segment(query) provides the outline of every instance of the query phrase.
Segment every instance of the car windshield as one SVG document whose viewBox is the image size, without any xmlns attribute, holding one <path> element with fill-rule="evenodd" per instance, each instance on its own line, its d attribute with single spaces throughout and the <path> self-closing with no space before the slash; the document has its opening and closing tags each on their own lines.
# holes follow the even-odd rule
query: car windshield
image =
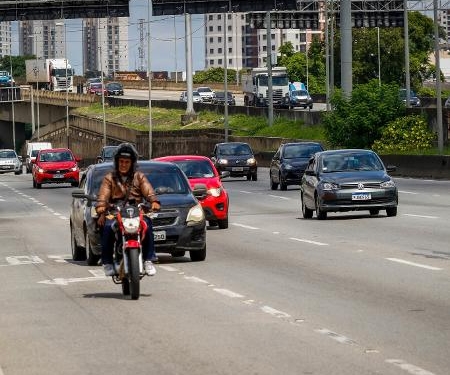
<svg viewBox="0 0 450 375">
<path fill-rule="evenodd" d="M 16 155 L 14 151 L 10 150 L 4 150 L 0 151 L 0 158 L 5 159 L 16 158 Z"/>
<path fill-rule="evenodd" d="M 104 154 L 104 158 L 111 158 L 113 157 L 115 152 L 117 149 L 117 147 L 107 147 L 106 149 L 105 147 L 103 154 Z"/>
<path fill-rule="evenodd" d="M 222 155 L 229 156 L 246 155 L 250 155 L 253 153 L 252 152 L 249 145 L 245 144 L 230 144 L 226 145 L 223 145 L 219 147 L 219 153 Z"/>
<path fill-rule="evenodd" d="M 209 162 L 205 160 L 184 160 L 182 161 L 174 161 L 186 175 L 189 178 L 209 178 L 214 177 L 214 172 Z"/>
<path fill-rule="evenodd" d="M 317 152 L 322 151 L 322 149 L 320 145 L 286 145 L 283 152 L 283 156 L 285 159 L 304 158 L 308 158 L 310 157 Z"/>
<path fill-rule="evenodd" d="M 187 188 L 186 184 L 184 184 L 182 179 L 184 178 L 181 173 L 177 173 L 172 170 L 170 171 L 158 171 L 155 173 L 143 171 L 148 179 L 152 185 L 157 195 L 164 194 L 187 194 Z"/>
<path fill-rule="evenodd" d="M 292 95 L 297 96 L 307 96 L 308 94 L 309 93 L 305 90 L 296 90 L 292 92 Z"/>
<path fill-rule="evenodd" d="M 197 91 L 200 92 L 205 93 L 209 93 L 213 91 L 209 88 L 198 88 Z"/>
<path fill-rule="evenodd" d="M 108 88 L 111 89 L 120 89 L 122 88 L 121 84 L 117 83 L 110 83 L 109 85 L 108 83 Z"/>
<path fill-rule="evenodd" d="M 200 96 L 199 92 L 195 91 L 193 92 L 193 96 Z"/>
<path fill-rule="evenodd" d="M 324 155 L 322 158 L 322 171 L 328 173 L 337 172 L 356 171 L 370 171 L 383 170 L 383 166 L 380 160 L 372 153 L 343 153 L 341 154 L 336 154 Z"/>
<path fill-rule="evenodd" d="M 71 153 L 67 151 L 62 151 L 64 152 L 45 152 L 40 154 L 40 161 L 43 162 L 54 162 L 69 161 L 73 161 L 73 157 Z"/>
<path fill-rule="evenodd" d="M 100 83 L 92 83 L 91 86 L 92 89 L 100 89 L 102 88 L 102 84 Z"/>
</svg>

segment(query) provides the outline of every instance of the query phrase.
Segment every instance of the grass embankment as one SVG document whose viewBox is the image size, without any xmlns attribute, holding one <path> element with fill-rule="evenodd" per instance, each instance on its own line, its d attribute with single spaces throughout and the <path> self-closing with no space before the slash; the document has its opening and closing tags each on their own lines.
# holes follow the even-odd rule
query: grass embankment
<svg viewBox="0 0 450 375">
<path fill-rule="evenodd" d="M 277 137 L 292 139 L 298 139 L 317 140 L 325 143 L 325 138 L 323 127 L 319 126 L 306 126 L 298 121 L 294 121 L 279 117 L 275 118 L 273 126 L 269 127 L 267 124 L 267 119 L 263 117 L 251 117 L 243 115 L 230 115 L 228 121 L 230 133 L 236 136 L 254 136 Z M 152 127 L 154 131 L 190 129 L 208 129 L 206 128 L 224 129 L 224 120 L 223 115 L 212 112 L 204 111 L 198 113 L 198 120 L 185 126 L 181 126 L 181 116 L 185 111 L 181 110 L 152 107 Z M 123 107 L 105 107 L 105 121 L 119 124 L 134 129 L 144 131 L 148 130 L 148 107 L 140 107 L 127 106 Z M 73 110 L 73 113 L 98 118 L 103 116 L 103 110 L 101 104 L 97 104 L 87 107 L 81 107 Z"/>
</svg>

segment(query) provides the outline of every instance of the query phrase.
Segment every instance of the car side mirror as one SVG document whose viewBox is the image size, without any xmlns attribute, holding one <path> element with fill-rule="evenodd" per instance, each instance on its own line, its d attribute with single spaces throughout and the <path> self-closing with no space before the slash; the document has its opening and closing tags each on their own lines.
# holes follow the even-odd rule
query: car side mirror
<svg viewBox="0 0 450 375">
<path fill-rule="evenodd" d="M 388 165 L 387 167 L 386 165 L 386 170 L 388 173 L 395 172 L 397 169 L 397 167 L 393 165 Z"/>
<path fill-rule="evenodd" d="M 193 193 L 196 198 L 199 199 L 206 197 L 207 193 L 207 188 L 205 184 L 195 184 L 193 189 Z"/>
<path fill-rule="evenodd" d="M 82 158 L 80 157 L 75 156 L 75 161 L 78 162 L 82 161 Z"/>
<path fill-rule="evenodd" d="M 18 158 L 22 163 L 23 159 L 22 156 L 18 156 Z"/>
<path fill-rule="evenodd" d="M 225 178 L 230 177 L 230 172 L 228 171 L 222 171 L 220 174 L 220 179 L 221 179 Z"/>
</svg>

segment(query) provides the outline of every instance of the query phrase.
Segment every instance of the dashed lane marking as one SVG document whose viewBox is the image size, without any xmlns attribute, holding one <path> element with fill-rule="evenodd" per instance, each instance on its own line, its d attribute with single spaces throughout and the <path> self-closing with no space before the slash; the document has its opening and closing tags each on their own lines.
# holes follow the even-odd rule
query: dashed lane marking
<svg viewBox="0 0 450 375">
<path fill-rule="evenodd" d="M 357 343 L 353 340 L 345 336 L 332 331 L 325 328 L 321 328 L 323 329 L 317 329 L 314 331 L 324 335 L 325 335 L 340 343 L 347 344 L 353 344 Z"/>
<path fill-rule="evenodd" d="M 400 359 L 387 359 L 385 362 L 399 367 L 409 373 L 415 375 L 435 375 L 435 374 L 426 370 L 416 366 L 408 363 Z"/>
<path fill-rule="evenodd" d="M 403 264 L 417 267 L 435 271 L 440 271 L 443 269 L 441 268 L 435 267 L 422 264 L 408 261 L 402 259 L 396 258 L 384 258 L 386 259 L 395 262 Z"/>
<path fill-rule="evenodd" d="M 304 239 L 297 238 L 291 237 L 290 240 L 301 242 L 307 243 L 319 246 L 326 246 L 330 245 L 328 243 L 324 243 L 316 241 L 315 241 Z"/>
<path fill-rule="evenodd" d="M 253 230 L 257 230 L 261 228 L 259 228 L 247 225 L 236 223 L 232 223 L 232 225 L 244 228 Z"/>
<path fill-rule="evenodd" d="M 415 217 L 429 219 L 437 219 L 440 217 L 434 216 L 425 215 L 409 214 L 403 214 L 403 216 Z"/>
</svg>

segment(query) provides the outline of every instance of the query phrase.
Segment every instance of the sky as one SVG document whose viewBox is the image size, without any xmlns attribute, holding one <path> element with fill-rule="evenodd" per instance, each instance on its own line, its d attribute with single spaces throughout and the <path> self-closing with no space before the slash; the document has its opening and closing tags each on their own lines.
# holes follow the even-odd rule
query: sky
<svg viewBox="0 0 450 375">
<path fill-rule="evenodd" d="M 179 16 L 173 16 L 151 17 L 150 30 L 151 52 L 151 71 L 185 71 L 185 28 L 184 15 Z M 140 66 L 138 51 L 140 43 L 139 26 L 139 19 L 143 19 L 146 28 L 148 9 L 148 0 L 130 0 L 130 11 L 128 35 L 129 41 L 129 70 L 134 71 Z M 76 74 L 82 75 L 82 48 L 81 19 L 71 19 L 66 22 L 66 34 L 68 57 Z M 204 38 L 204 15 L 192 15 L 192 36 L 193 70 L 203 70 L 205 65 Z M 12 54 L 17 55 L 19 50 L 18 45 L 18 21 L 12 23 L 12 41 L 13 45 Z M 147 32 L 144 30 L 144 34 L 145 66 L 147 57 Z"/>
</svg>

